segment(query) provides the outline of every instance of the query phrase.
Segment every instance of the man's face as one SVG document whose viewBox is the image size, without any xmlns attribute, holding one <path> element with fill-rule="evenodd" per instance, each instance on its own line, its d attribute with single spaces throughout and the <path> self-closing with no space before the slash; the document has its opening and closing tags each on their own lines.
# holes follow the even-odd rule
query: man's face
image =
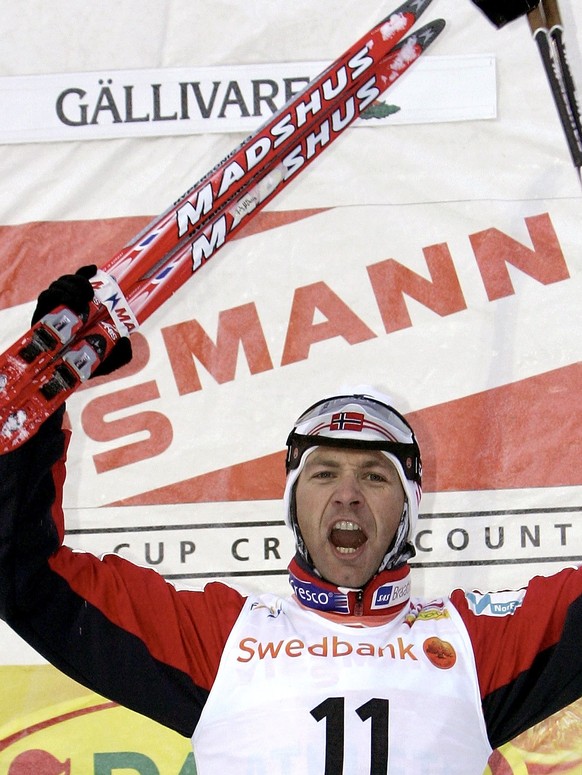
<svg viewBox="0 0 582 775">
<path fill-rule="evenodd" d="M 404 507 L 404 492 L 396 469 L 380 451 L 372 451 L 318 446 L 308 457 L 296 485 L 296 505 L 299 528 L 315 566 L 326 580 L 337 585 L 356 588 L 363 586 L 376 572 L 396 532 Z"/>
</svg>

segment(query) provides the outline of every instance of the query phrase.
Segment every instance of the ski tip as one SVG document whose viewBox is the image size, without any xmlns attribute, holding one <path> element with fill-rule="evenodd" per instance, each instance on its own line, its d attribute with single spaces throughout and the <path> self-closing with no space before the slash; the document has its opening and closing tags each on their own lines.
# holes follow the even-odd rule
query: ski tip
<svg viewBox="0 0 582 775">
<path fill-rule="evenodd" d="M 410 26 L 423 14 L 427 7 L 431 4 L 432 0 L 408 0 L 388 14 L 382 21 L 381 23 L 387 22 L 395 17 L 408 15 L 412 17 L 413 21 L 408 22 Z"/>
<path fill-rule="evenodd" d="M 391 15 L 398 14 L 402 14 L 406 13 L 418 18 L 422 15 L 431 3 L 433 0 L 408 0 L 393 11 Z"/>
<path fill-rule="evenodd" d="M 446 20 L 439 18 L 428 23 L 411 34 L 410 38 L 414 37 L 418 46 L 419 44 L 424 51 L 446 27 Z"/>
</svg>

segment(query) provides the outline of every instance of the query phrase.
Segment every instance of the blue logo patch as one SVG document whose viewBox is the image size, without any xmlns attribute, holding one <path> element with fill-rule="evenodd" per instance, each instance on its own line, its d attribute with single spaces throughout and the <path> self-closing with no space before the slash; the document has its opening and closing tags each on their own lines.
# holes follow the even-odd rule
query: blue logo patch
<svg viewBox="0 0 582 775">
<path fill-rule="evenodd" d="M 325 589 L 314 583 L 303 581 L 299 579 L 290 573 L 289 579 L 294 592 L 300 602 L 309 607 L 323 611 L 331 611 L 341 613 L 349 613 L 348 595 L 346 594 Z"/>
<path fill-rule="evenodd" d="M 387 608 L 405 603 L 408 599 L 410 595 L 410 577 L 379 587 L 374 593 L 372 601 L 372 609 L 378 609 Z"/>
<path fill-rule="evenodd" d="M 503 592 L 482 594 L 476 593 L 467 593 L 466 597 L 470 608 L 476 616 L 483 615 L 497 617 L 513 615 L 522 604 L 525 594 L 525 590 Z"/>
<path fill-rule="evenodd" d="M 392 598 L 393 589 L 393 585 L 387 585 L 379 588 L 376 592 L 375 598 L 375 602 L 377 606 L 389 606 Z"/>
</svg>

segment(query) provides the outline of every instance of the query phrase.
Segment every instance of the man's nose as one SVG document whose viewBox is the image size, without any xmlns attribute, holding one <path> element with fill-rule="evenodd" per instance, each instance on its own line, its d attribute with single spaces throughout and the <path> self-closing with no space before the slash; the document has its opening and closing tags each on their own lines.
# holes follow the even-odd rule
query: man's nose
<svg viewBox="0 0 582 775">
<path fill-rule="evenodd" d="M 335 501 L 344 505 L 356 505 L 362 502 L 363 498 L 361 488 L 357 478 L 351 474 L 343 474 L 338 478 L 333 496 Z"/>
</svg>

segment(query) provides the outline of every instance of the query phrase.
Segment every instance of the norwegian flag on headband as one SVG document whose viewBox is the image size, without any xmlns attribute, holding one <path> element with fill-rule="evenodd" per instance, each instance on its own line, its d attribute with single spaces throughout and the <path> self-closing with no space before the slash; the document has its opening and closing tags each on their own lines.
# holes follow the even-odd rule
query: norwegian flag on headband
<svg viewBox="0 0 582 775">
<path fill-rule="evenodd" d="M 363 429 L 365 416 L 363 413 L 351 411 L 344 411 L 333 414 L 331 419 L 330 426 L 330 431 L 340 431 L 340 430 L 361 432 Z"/>
</svg>

